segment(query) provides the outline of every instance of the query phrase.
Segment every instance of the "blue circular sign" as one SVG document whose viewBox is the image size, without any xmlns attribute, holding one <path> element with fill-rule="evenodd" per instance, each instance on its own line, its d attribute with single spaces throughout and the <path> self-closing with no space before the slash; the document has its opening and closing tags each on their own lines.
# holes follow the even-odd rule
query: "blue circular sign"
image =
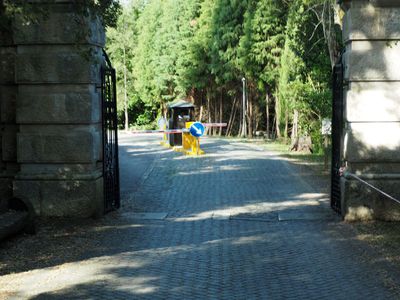
<svg viewBox="0 0 400 300">
<path fill-rule="evenodd" d="M 205 128 L 203 124 L 199 122 L 195 122 L 190 126 L 189 131 L 190 132 L 192 136 L 196 137 L 200 137 L 204 134 Z"/>
</svg>

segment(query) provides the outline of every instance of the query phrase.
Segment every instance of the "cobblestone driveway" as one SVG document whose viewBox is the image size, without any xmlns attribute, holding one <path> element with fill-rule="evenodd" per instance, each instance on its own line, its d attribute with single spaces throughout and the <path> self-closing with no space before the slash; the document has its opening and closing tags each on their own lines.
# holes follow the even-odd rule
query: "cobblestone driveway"
<svg viewBox="0 0 400 300">
<path fill-rule="evenodd" d="M 399 299 L 390 271 L 391 267 L 382 262 L 367 245 L 354 239 L 349 225 L 341 223 L 329 208 L 327 195 L 323 193 L 324 188 L 310 185 L 305 174 L 275 155 L 248 144 L 206 138 L 203 147 L 207 155 L 200 157 L 186 157 L 159 147 L 157 138 L 122 136 L 121 143 L 122 210 L 106 215 L 100 226 L 96 227 L 98 243 L 75 260 L 47 267 L 0 277 L 0 297 L 11 299 L 306 299 Z"/>
</svg>

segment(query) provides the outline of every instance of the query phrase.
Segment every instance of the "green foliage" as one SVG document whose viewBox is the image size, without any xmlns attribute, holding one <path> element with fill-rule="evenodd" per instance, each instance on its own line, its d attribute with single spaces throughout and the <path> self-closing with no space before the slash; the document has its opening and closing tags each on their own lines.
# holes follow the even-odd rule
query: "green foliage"
<svg viewBox="0 0 400 300">
<path fill-rule="evenodd" d="M 140 74 L 135 83 L 135 87 L 139 94 L 141 99 L 149 106 L 156 108 L 162 103 L 170 101 L 179 96 L 184 96 L 189 88 L 189 85 L 186 78 L 187 70 L 191 62 L 190 56 L 189 45 L 193 37 L 195 24 L 193 22 L 196 16 L 199 6 L 198 1 L 192 0 L 152 0 L 144 8 L 138 23 L 138 27 L 140 31 L 135 51 L 134 66 L 134 70 L 136 74 Z"/>
<path fill-rule="evenodd" d="M 135 2 L 136 14 L 127 11 L 129 28 L 122 30 L 119 24 L 117 32 L 125 37 L 127 50 L 129 77 L 129 110 L 136 120 L 136 124 L 144 124 L 159 112 L 164 103 L 179 98 L 200 95 L 195 100 L 204 104 L 202 97 L 207 97 L 210 106 L 205 108 L 209 115 L 220 109 L 224 109 L 222 118 L 226 121 L 232 111 L 233 99 L 240 99 L 242 92 L 241 78 L 245 77 L 248 84 L 248 93 L 252 100 L 253 115 L 261 119 L 264 115 L 259 111 L 265 109 L 264 101 L 266 93 L 275 107 L 274 116 L 282 126 L 281 130 L 287 129 L 286 135 L 290 135 L 292 131 L 294 110 L 299 113 L 298 130 L 300 135 L 306 134 L 311 135 L 315 143 L 320 143 L 320 120 L 330 116 L 330 59 L 324 34 L 318 15 L 324 5 L 333 5 L 333 0 L 245 0 L 144 0 Z M 120 62 L 122 39 L 111 36 L 109 49 L 118 54 L 112 60 Z M 239 118 L 240 112 L 232 122 Z M 223 102 L 224 108 L 218 106 Z"/>
<path fill-rule="evenodd" d="M 125 110 L 127 110 L 128 120 L 131 125 L 141 125 L 149 123 L 153 120 L 151 117 L 156 113 L 157 109 L 153 107 L 141 97 L 136 87 L 139 77 L 135 71 L 134 64 L 136 58 L 139 33 L 139 20 L 143 7 L 141 2 L 136 3 L 124 9 L 122 13 L 119 17 L 115 28 L 108 27 L 107 32 L 107 50 L 114 67 L 117 71 L 117 82 L 118 116 L 120 125 L 125 123 Z M 125 88 L 127 100 L 125 104 Z"/>
<path fill-rule="evenodd" d="M 318 22 L 315 15 L 312 11 L 307 9 L 305 3 L 310 1 L 295 0 L 290 7 L 286 29 L 286 38 L 284 52 L 281 59 L 281 63 L 279 85 L 279 98 L 281 111 L 277 117 L 284 123 L 287 114 L 291 115 L 294 110 L 299 111 L 299 135 L 312 135 L 315 147 L 319 148 L 320 134 L 320 126 L 322 118 L 329 117 L 331 108 L 330 101 L 330 64 L 328 50 L 324 40 L 323 31 L 315 26 Z"/>
<path fill-rule="evenodd" d="M 243 72 L 246 78 L 253 80 L 261 91 L 268 89 L 271 91 L 275 91 L 279 74 L 280 59 L 284 45 L 285 37 L 284 33 L 287 10 L 287 5 L 284 1 L 274 0 L 257 1 L 253 0 L 248 2 L 248 8 L 244 16 L 244 34 L 241 39 L 240 44 L 240 68 Z"/>
<path fill-rule="evenodd" d="M 8 19 L 18 16 L 26 22 L 35 22 L 48 16 L 48 10 L 47 6 L 51 4 L 51 2 L 44 2 L 39 5 L 33 1 L 19 0 L 0 0 L 0 26 L 6 24 Z M 121 9 L 121 7 L 118 0 L 76 0 L 71 3 L 75 6 L 75 10 L 83 17 L 86 17 L 90 15 L 100 15 L 104 26 L 115 26 Z"/>
</svg>

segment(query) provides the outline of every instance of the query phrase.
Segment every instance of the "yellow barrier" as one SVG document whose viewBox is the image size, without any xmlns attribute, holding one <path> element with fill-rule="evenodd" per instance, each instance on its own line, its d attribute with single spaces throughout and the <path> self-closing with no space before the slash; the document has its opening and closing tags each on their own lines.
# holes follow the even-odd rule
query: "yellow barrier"
<svg viewBox="0 0 400 300">
<path fill-rule="evenodd" d="M 205 153 L 201 148 L 200 150 L 200 143 L 199 138 L 197 138 L 193 136 L 188 132 L 184 132 L 183 134 L 182 132 L 182 144 L 184 151 L 186 155 L 201 155 Z M 185 125 L 188 130 L 194 122 L 186 122 Z"/>
<path fill-rule="evenodd" d="M 182 135 L 182 147 L 171 147 L 168 140 L 167 135 L 167 133 L 163 134 L 163 140 L 159 143 L 162 145 L 168 148 L 173 148 L 174 151 L 179 152 L 185 153 L 187 155 L 201 155 L 206 153 L 200 148 L 200 144 L 199 140 L 200 139 L 193 136 L 188 132 L 183 132 Z M 186 129 L 189 129 L 194 122 L 186 122 L 185 125 Z"/>
</svg>

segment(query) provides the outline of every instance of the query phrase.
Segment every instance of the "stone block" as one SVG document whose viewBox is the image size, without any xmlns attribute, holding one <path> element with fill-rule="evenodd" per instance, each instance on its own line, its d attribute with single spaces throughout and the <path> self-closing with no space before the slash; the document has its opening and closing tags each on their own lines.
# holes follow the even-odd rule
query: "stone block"
<svg viewBox="0 0 400 300">
<path fill-rule="evenodd" d="M 390 221 L 400 221 L 400 205 L 394 201 L 386 197 L 375 191 L 358 181 L 343 178 L 342 181 L 343 192 L 342 207 L 342 214 L 347 221 L 362 221 L 376 219 Z M 398 184 L 400 177 L 396 180 L 365 180 L 369 183 L 388 194 L 400 200 L 400 192 L 398 188 Z"/>
<path fill-rule="evenodd" d="M 388 122 L 382 123 L 376 122 L 374 123 L 348 123 L 344 139 L 344 159 L 351 162 L 400 162 L 400 122 Z"/>
<path fill-rule="evenodd" d="M 14 47 L 0 47 L 0 84 L 13 84 L 15 81 L 15 74 L 16 54 L 16 48 Z"/>
<path fill-rule="evenodd" d="M 23 85 L 19 87 L 18 99 L 17 118 L 18 124 L 41 124 L 45 123 L 50 124 L 88 124 L 101 122 L 101 96 L 97 91 L 94 85 L 54 85 L 46 86 Z"/>
<path fill-rule="evenodd" d="M 99 177 L 102 173 L 102 168 L 98 166 L 95 162 L 83 164 L 82 163 L 76 164 L 47 164 L 43 163 L 38 166 L 38 164 L 33 164 L 25 163 L 21 165 L 20 172 L 18 176 L 20 178 L 45 178 L 55 180 L 63 180 L 67 179 L 74 180 L 87 180 L 95 176 Z"/>
<path fill-rule="evenodd" d="M 7 163 L 1 160 L 0 161 L 0 176 L 2 176 L 6 177 L 6 175 Z M 1 150 L 0 152 L 1 154 Z"/>
<path fill-rule="evenodd" d="M 0 46 L 14 46 L 13 35 L 12 29 L 11 20 L 7 22 L 4 18 L 2 21 L 2 25 L 3 27 L 1 31 L 0 29 Z"/>
<path fill-rule="evenodd" d="M 22 181 L 14 180 L 13 183 L 13 193 L 14 197 L 19 198 L 30 203 L 32 205 L 34 212 L 37 216 L 41 216 L 41 185 L 40 181 Z"/>
<path fill-rule="evenodd" d="M 100 67 L 103 60 L 101 50 L 101 48 L 87 46 L 78 48 L 75 46 L 44 46 L 19 46 L 18 50 L 16 66 L 16 83 L 21 84 L 59 83 L 66 84 L 84 84 L 95 83 L 99 84 L 101 80 L 100 75 Z"/>
<path fill-rule="evenodd" d="M 2 160 L 6 162 L 15 162 L 17 159 L 17 147 L 16 143 L 17 137 L 17 133 L 18 129 L 17 125 L 8 125 L 4 127 L 4 129 L 1 134 L 2 136 L 1 140 L 2 150 Z"/>
<path fill-rule="evenodd" d="M 349 167 L 349 171 L 353 173 L 366 174 L 386 175 L 389 177 L 393 175 L 397 177 L 400 173 L 400 162 L 396 163 L 397 162 L 380 162 L 376 163 L 372 162 L 351 162 L 348 167 Z"/>
<path fill-rule="evenodd" d="M 0 213 L 6 209 L 7 209 L 8 205 L 8 200 L 12 198 L 13 194 L 12 183 L 12 178 L 0 178 Z"/>
<path fill-rule="evenodd" d="M 103 208 L 103 179 L 101 177 L 93 180 L 81 181 L 67 180 L 63 181 L 29 180 L 18 180 L 14 181 L 14 196 L 25 199 L 31 202 L 34 208 L 35 212 L 38 216 L 75 217 L 88 217 L 98 215 Z"/>
<path fill-rule="evenodd" d="M 5 173 L 8 175 L 6 176 L 14 177 L 16 173 L 20 171 L 20 166 L 17 162 L 13 161 L 14 162 L 6 162 L 4 163 L 5 167 Z"/>
<path fill-rule="evenodd" d="M 348 122 L 386 122 L 390 121 L 393 122 L 400 121 L 400 112 L 398 108 L 400 104 L 400 100 L 398 95 L 400 95 L 400 82 L 351 82 L 349 90 L 345 91 L 346 107 L 346 113 L 345 117 Z"/>
<path fill-rule="evenodd" d="M 16 106 L 17 90 L 18 92 L 17 86 L 13 85 L 0 85 L 0 122 L 3 123 L 8 123 L 15 124 L 16 118 Z"/>
<path fill-rule="evenodd" d="M 34 125 L 28 126 L 21 126 L 20 132 L 17 137 L 18 163 L 89 163 L 100 160 L 101 146 L 101 130 L 100 126 L 80 126 L 66 125 L 64 126 Z"/>
<path fill-rule="evenodd" d="M 344 64 L 345 68 L 344 73 L 345 80 L 352 81 L 400 81 L 400 72 L 398 71 L 400 68 L 400 43 L 393 41 L 354 41 L 346 46 L 346 50 L 344 54 Z"/>
<path fill-rule="evenodd" d="M 38 22 L 27 22 L 18 18 L 14 24 L 14 38 L 15 44 L 20 45 L 56 44 L 68 44 L 72 45 L 85 44 L 93 44 L 103 48 L 105 44 L 105 33 L 101 22 L 99 18 L 86 17 L 81 14 L 74 13 L 76 10 L 72 4 L 62 4 L 48 5 L 44 8 L 47 12 L 45 16 L 39 18 Z"/>
<path fill-rule="evenodd" d="M 347 11 L 343 19 L 343 38 L 345 42 L 353 40 L 383 40 L 400 39 L 400 2 L 391 7 L 386 6 L 381 3 L 373 3 L 366 1 L 361 2 L 355 2 Z"/>
<path fill-rule="evenodd" d="M 7 211 L 7 207 L 8 201 L 6 199 L 0 198 L 0 214 L 1 214 Z"/>
</svg>

